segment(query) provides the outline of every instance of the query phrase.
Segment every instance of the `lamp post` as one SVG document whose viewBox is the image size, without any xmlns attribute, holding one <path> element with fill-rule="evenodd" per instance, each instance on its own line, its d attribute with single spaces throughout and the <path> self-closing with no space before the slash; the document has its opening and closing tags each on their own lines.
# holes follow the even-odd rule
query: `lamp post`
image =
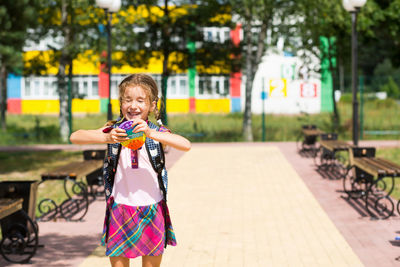
<svg viewBox="0 0 400 267">
<path fill-rule="evenodd" d="M 358 46 L 357 41 L 357 31 L 356 27 L 357 23 L 357 15 L 362 6 L 366 3 L 366 0 L 343 0 L 343 6 L 347 11 L 351 13 L 352 21 L 352 89 L 353 119 L 352 117 L 353 123 L 353 144 L 357 147 L 359 138 L 358 111 L 358 102 L 357 95 L 358 79 L 357 70 L 358 66 L 357 47 Z"/>
<path fill-rule="evenodd" d="M 121 0 L 96 0 L 96 3 L 99 7 L 104 9 L 106 15 L 107 23 L 106 32 L 107 30 L 107 65 L 109 81 L 108 80 L 109 90 L 108 99 L 107 114 L 107 118 L 108 120 L 112 120 L 112 115 L 111 92 L 111 69 L 112 65 L 111 56 L 111 27 L 112 13 L 116 12 L 120 9 L 121 5 Z"/>
</svg>

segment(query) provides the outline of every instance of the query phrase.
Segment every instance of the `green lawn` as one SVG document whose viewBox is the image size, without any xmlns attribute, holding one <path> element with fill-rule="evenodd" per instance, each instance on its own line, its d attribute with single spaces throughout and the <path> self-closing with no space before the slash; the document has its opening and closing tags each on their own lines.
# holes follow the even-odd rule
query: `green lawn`
<svg viewBox="0 0 400 267">
<path fill-rule="evenodd" d="M 242 133 L 242 113 L 233 113 L 231 114 L 191 114 L 169 115 L 169 127 L 173 131 L 185 136 L 193 142 L 230 142 L 243 141 Z M 351 120 L 352 106 L 350 102 L 345 101 L 338 104 L 338 108 L 340 112 L 341 123 L 339 129 L 333 129 L 331 121 L 331 114 L 327 113 L 304 115 L 275 115 L 269 114 L 265 116 L 266 130 L 266 141 L 295 141 L 302 124 L 315 124 L 320 129 L 327 132 L 339 132 L 340 140 L 351 140 L 352 125 Z M 7 131 L 3 131 L 0 145 L 51 144 L 61 143 L 58 131 L 59 124 L 57 116 L 32 115 L 7 115 Z M 367 101 L 364 106 L 363 126 L 365 131 L 397 131 L 400 133 L 400 106 L 396 101 L 389 99 L 384 101 L 380 100 Z M 106 121 L 106 114 L 96 115 L 74 115 L 73 120 L 73 130 L 82 129 L 95 129 L 103 126 Z M 262 128 L 261 115 L 252 115 L 254 141 L 261 141 L 262 135 Z M 364 139 L 374 140 L 379 139 L 400 139 L 400 134 L 384 135 L 385 132 L 379 134 L 371 135 L 364 135 Z"/>
</svg>

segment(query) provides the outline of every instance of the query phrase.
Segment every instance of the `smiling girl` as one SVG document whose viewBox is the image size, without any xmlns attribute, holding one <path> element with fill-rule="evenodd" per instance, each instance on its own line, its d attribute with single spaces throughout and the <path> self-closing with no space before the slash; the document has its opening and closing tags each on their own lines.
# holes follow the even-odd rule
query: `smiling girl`
<svg viewBox="0 0 400 267">
<path fill-rule="evenodd" d="M 107 154 L 104 161 L 103 175 L 107 205 L 102 240 L 102 244 L 106 246 L 106 255 L 110 257 L 112 267 L 123 266 L 129 266 L 129 258 L 142 257 L 142 266 L 160 266 L 162 255 L 167 244 L 175 247 L 176 241 L 172 226 L 166 201 L 168 183 L 163 146 L 167 145 L 183 151 L 189 151 L 192 145 L 186 138 L 172 133 L 165 127 L 161 125 L 157 126 L 148 120 L 149 114 L 153 112 L 159 123 L 159 113 L 157 108 L 158 96 L 158 89 L 156 83 L 150 76 L 143 74 L 134 74 L 125 78 L 119 86 L 120 117 L 118 121 L 107 123 L 104 127 L 94 130 L 79 130 L 71 134 L 70 139 L 72 143 L 79 144 L 107 143 Z M 133 121 L 134 133 L 143 132 L 146 136 L 146 141 L 142 148 L 134 151 L 119 144 L 129 139 L 125 131 L 118 126 L 125 121 Z"/>
</svg>

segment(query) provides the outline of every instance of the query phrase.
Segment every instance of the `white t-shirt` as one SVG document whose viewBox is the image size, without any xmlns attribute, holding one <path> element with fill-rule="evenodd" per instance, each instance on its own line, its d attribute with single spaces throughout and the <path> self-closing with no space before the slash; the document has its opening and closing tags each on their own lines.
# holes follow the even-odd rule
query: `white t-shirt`
<svg viewBox="0 0 400 267">
<path fill-rule="evenodd" d="M 157 203 L 162 200 L 162 193 L 159 187 L 157 175 L 152 166 L 149 158 L 147 150 L 144 144 L 138 152 L 138 156 L 139 168 L 135 169 L 131 168 L 131 149 L 122 146 L 114 181 L 114 183 L 112 195 L 116 203 L 134 206 L 148 206 Z"/>
</svg>

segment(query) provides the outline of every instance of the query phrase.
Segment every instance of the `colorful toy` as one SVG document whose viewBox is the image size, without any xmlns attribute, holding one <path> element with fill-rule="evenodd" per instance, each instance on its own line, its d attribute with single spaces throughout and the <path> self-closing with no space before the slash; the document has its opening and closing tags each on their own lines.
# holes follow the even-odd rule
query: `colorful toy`
<svg viewBox="0 0 400 267">
<path fill-rule="evenodd" d="M 136 126 L 136 125 L 132 127 L 133 122 L 131 121 L 126 121 L 119 125 L 119 128 L 124 129 L 128 135 L 129 140 L 120 143 L 122 145 L 133 150 L 136 150 L 142 147 L 145 142 L 146 138 L 146 135 L 142 132 L 134 133 L 133 130 Z"/>
</svg>

